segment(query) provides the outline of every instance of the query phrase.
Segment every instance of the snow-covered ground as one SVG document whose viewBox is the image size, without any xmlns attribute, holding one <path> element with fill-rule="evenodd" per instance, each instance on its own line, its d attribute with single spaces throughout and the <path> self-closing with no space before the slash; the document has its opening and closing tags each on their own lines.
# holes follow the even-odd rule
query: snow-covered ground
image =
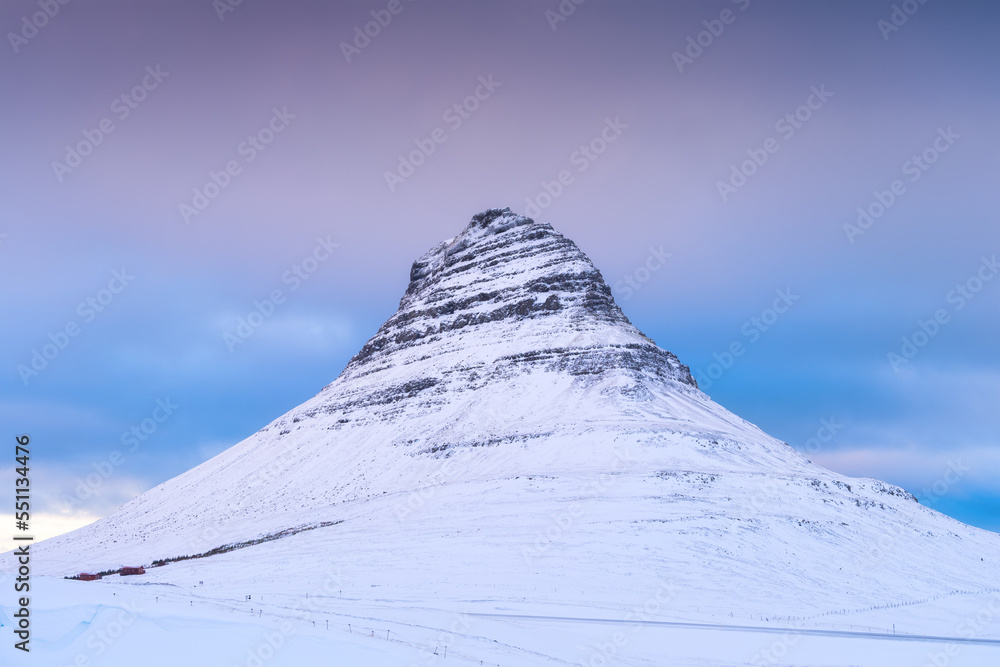
<svg viewBox="0 0 1000 667">
<path fill-rule="evenodd" d="M 625 472 L 452 483 L 342 504 L 322 518 L 338 522 L 210 557 L 173 562 L 133 577 L 113 576 L 97 583 L 37 578 L 32 596 L 35 639 L 30 664 L 3 645 L 4 664 L 71 665 L 81 653 L 95 665 L 432 665 L 445 658 L 457 664 L 536 665 L 994 665 L 1000 662 L 1000 589 L 975 582 L 996 581 L 996 572 L 975 571 L 973 560 L 992 546 L 988 532 L 963 533 L 964 527 L 905 498 L 886 497 L 908 511 L 902 523 L 921 521 L 959 532 L 929 536 L 892 522 L 894 512 L 825 503 L 826 513 L 803 520 L 790 507 L 816 508 L 812 495 L 843 500 L 809 482 L 790 477 L 781 502 L 764 500 L 750 511 L 724 498 L 755 483 L 734 472 L 653 477 Z M 872 525 L 908 548 L 871 554 L 863 551 Z M 9 626 L 13 609 L 2 595 L 1 623 Z M 301 525 L 308 514 L 284 517 L 293 525 Z M 842 527 L 836 518 L 863 523 L 859 528 Z M 0 581 L 0 591 L 13 587 L 9 576 Z M 224 542 L 226 527 L 220 525 L 217 541 Z M 247 652 L 268 658 L 256 663 Z"/>
<path fill-rule="evenodd" d="M 966 624 L 947 633 L 957 638 L 969 635 L 980 623 L 991 626 L 978 639 L 994 638 L 993 644 L 920 637 L 943 629 L 916 604 L 904 609 L 846 613 L 822 619 L 794 622 L 777 618 L 716 618 L 702 611 L 677 609 L 668 586 L 653 592 L 626 615 L 607 615 L 583 606 L 559 609 L 527 599 L 502 605 L 473 600 L 451 605 L 429 596 L 427 600 L 397 599 L 376 587 L 339 589 L 336 577 L 320 580 L 318 576 L 253 578 L 256 568 L 234 559 L 218 570 L 241 580 L 182 585 L 120 580 L 81 582 L 45 578 L 35 581 L 32 650 L 29 655 L 13 649 L 11 640 L 0 645 L 0 662 L 5 665 L 137 667 L 213 666 L 272 667 L 334 666 L 409 667 L 444 664 L 524 666 L 579 665 L 698 665 L 827 665 L 832 666 L 941 665 L 986 667 L 1000 664 L 1000 595 L 955 595 L 933 609 Z M 173 572 L 181 578 L 204 575 L 190 563 L 177 565 Z M 0 622 L 9 627 L 11 607 L 0 605 Z M 892 621 L 903 621 L 909 632 L 891 631 Z M 705 600 L 712 607 L 725 606 L 725 599 Z M 680 625 L 668 624 L 678 616 L 691 619 Z"/>
</svg>

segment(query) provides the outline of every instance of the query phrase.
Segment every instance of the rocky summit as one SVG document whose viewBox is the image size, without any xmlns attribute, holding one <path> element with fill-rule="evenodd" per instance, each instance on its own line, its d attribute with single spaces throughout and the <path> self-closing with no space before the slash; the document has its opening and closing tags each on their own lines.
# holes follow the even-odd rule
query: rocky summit
<svg viewBox="0 0 1000 667">
<path fill-rule="evenodd" d="M 436 397 L 487 389 L 493 380 L 537 372 L 560 372 L 594 381 L 621 373 L 637 381 L 681 382 L 696 387 L 688 368 L 637 330 L 622 313 L 600 273 L 575 244 L 548 225 L 513 213 L 508 209 L 492 209 L 476 215 L 460 235 L 437 245 L 412 264 L 410 282 L 397 310 L 351 361 L 336 382 L 325 390 L 328 399 L 320 409 L 329 412 L 344 412 L 416 399 L 433 403 Z M 395 375 L 402 370 L 407 375 L 404 383 Z M 370 392 L 360 397 L 362 384 Z"/>
</svg>

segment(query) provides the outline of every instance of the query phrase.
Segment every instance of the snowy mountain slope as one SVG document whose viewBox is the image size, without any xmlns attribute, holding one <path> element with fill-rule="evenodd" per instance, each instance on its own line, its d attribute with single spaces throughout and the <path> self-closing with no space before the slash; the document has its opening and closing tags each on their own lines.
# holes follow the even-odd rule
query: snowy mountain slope
<svg viewBox="0 0 1000 667">
<path fill-rule="evenodd" d="M 488 601 L 489 608 L 522 603 L 620 614 L 670 580 L 674 615 L 748 613 L 798 616 L 919 602 L 926 610 L 959 591 L 984 592 L 1000 587 L 1000 536 L 966 526 L 921 506 L 904 490 L 878 481 L 850 479 L 824 470 L 704 396 L 675 356 L 659 348 L 628 322 L 593 264 L 574 244 L 547 225 L 496 208 L 476 216 L 460 236 L 438 245 L 414 263 L 399 309 L 351 361 L 340 376 L 313 398 L 213 459 L 143 494 L 98 523 L 35 546 L 35 572 L 60 575 L 191 555 L 301 527 L 313 529 L 209 558 L 174 563 L 151 571 L 147 580 L 188 585 L 193 579 L 226 578 L 224 563 L 254 562 L 256 573 L 344 567 L 355 581 L 395 601 Z M 942 625 L 954 624 L 944 605 L 939 609 Z"/>
</svg>

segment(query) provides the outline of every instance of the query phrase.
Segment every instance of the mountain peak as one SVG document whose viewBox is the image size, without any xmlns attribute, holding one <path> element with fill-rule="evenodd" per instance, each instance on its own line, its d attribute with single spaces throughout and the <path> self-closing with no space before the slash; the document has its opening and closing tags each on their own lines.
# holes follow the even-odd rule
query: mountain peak
<svg viewBox="0 0 1000 667">
<path fill-rule="evenodd" d="M 430 360 L 438 367 L 447 362 L 483 369 L 521 357 L 520 370 L 543 363 L 548 368 L 559 366 L 576 374 L 599 375 L 625 369 L 635 374 L 696 385 L 687 368 L 633 326 L 615 302 L 607 283 L 588 257 L 571 241 L 548 225 L 505 209 L 494 208 L 475 215 L 460 235 L 437 244 L 412 264 L 408 286 L 397 310 L 349 363 L 342 376 L 351 377 Z"/>
<path fill-rule="evenodd" d="M 508 206 L 502 209 L 496 208 L 487 210 L 473 216 L 469 224 L 469 228 L 488 228 L 492 230 L 496 233 L 504 231 L 514 226 L 529 224 L 535 224 L 533 219 L 512 212 Z"/>
<path fill-rule="evenodd" d="M 154 582 L 186 585 L 205 579 L 230 582 L 257 572 L 315 572 L 317 562 L 343 563 L 355 571 L 366 595 L 425 603 L 428 590 L 453 601 L 494 600 L 508 606 L 551 590 L 530 604 L 577 602 L 627 615 L 625 593 L 655 590 L 656 578 L 668 575 L 691 595 L 675 607 L 688 610 L 711 594 L 730 615 L 734 589 L 747 611 L 782 609 L 799 616 L 853 604 L 871 610 L 890 600 L 935 600 L 997 583 L 997 536 L 968 528 L 918 505 L 903 489 L 877 481 L 846 478 L 814 466 L 796 451 L 715 403 L 696 388 L 687 368 L 628 323 L 597 268 L 576 245 L 550 227 L 502 208 L 479 213 L 458 236 L 435 246 L 416 261 L 398 311 L 386 321 L 331 385 L 225 452 L 132 500 L 108 518 L 32 548 L 37 572 L 66 574 L 177 560 L 148 574 Z M 210 525 L 223 527 L 224 536 L 194 547 L 186 538 Z M 580 581 L 600 582 L 581 595 Z M 955 614 L 950 600 L 938 609 Z"/>
<path fill-rule="evenodd" d="M 502 209 L 489 209 L 474 216 L 464 230 L 457 236 L 442 242 L 415 261 L 411 269 L 411 290 L 415 283 L 430 275 L 435 269 L 439 268 L 449 260 L 452 265 L 459 260 L 472 258 L 464 251 L 477 249 L 476 246 L 489 237 L 497 235 L 519 226 L 531 225 L 552 230 L 550 225 L 536 223 L 533 219 L 513 213 L 509 207 Z"/>
</svg>

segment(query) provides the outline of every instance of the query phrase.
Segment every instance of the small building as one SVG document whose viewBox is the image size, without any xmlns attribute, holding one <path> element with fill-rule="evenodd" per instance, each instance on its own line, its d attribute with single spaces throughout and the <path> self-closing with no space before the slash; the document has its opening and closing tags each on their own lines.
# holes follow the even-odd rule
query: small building
<svg viewBox="0 0 1000 667">
<path fill-rule="evenodd" d="M 78 579 L 84 581 L 90 581 L 97 580 L 101 579 L 101 575 L 97 574 L 87 573 L 81 573 L 78 575 Z"/>
<path fill-rule="evenodd" d="M 121 568 L 120 573 L 122 576 L 131 575 L 140 575 L 145 574 L 145 570 L 143 566 L 133 567 L 126 566 Z"/>
</svg>

